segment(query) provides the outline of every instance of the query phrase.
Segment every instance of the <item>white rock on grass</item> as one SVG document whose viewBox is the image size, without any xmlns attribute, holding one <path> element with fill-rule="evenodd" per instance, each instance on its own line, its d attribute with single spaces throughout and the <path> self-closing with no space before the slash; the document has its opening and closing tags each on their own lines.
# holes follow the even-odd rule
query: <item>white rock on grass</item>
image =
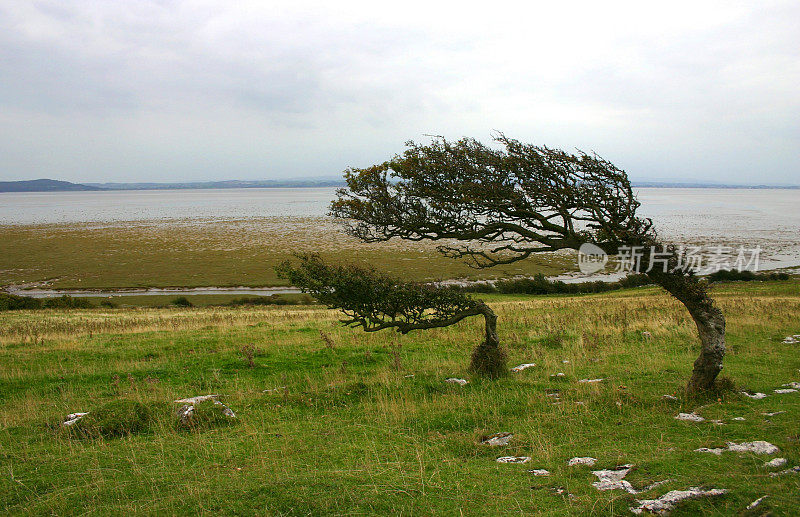
<svg viewBox="0 0 800 517">
<path fill-rule="evenodd" d="M 504 457 L 500 457 L 495 460 L 499 463 L 510 464 L 523 464 L 528 462 L 532 458 L 524 456 L 506 456 Z"/>
<path fill-rule="evenodd" d="M 597 383 L 601 382 L 605 380 L 604 378 L 599 378 L 595 379 L 581 379 L 576 382 L 580 383 Z"/>
<path fill-rule="evenodd" d="M 765 461 L 764 467 L 767 468 L 776 468 L 784 466 L 787 462 L 788 460 L 785 458 L 776 458 L 770 461 L 766 462 Z"/>
<path fill-rule="evenodd" d="M 175 403 L 186 404 L 196 404 L 204 401 L 211 400 L 215 400 L 221 396 L 217 394 L 211 394 L 209 395 L 205 395 L 192 397 L 183 399 L 179 399 L 174 401 Z"/>
<path fill-rule="evenodd" d="M 646 500 L 637 500 L 639 506 L 630 508 L 634 514 L 641 514 L 645 511 L 658 514 L 665 514 L 671 511 L 682 501 L 704 497 L 713 497 L 726 494 L 729 491 L 725 489 L 716 489 L 704 490 L 698 487 L 691 487 L 687 490 L 675 490 L 667 493 L 656 499 Z"/>
<path fill-rule="evenodd" d="M 769 473 L 770 477 L 774 477 L 789 474 L 796 473 L 800 473 L 800 466 L 795 466 L 793 467 L 788 469 L 782 470 L 784 471 Z"/>
<path fill-rule="evenodd" d="M 763 500 L 769 497 L 765 495 L 757 499 L 751 503 L 746 507 L 746 510 L 752 510 L 759 506 Z"/>
<path fill-rule="evenodd" d="M 573 466 L 582 465 L 593 466 L 597 461 L 597 459 L 592 457 L 574 457 L 567 461 L 567 466 Z"/>
<path fill-rule="evenodd" d="M 449 378 L 445 379 L 445 382 L 454 384 L 458 384 L 461 386 L 467 385 L 469 381 L 465 379 L 455 378 Z"/>
<path fill-rule="evenodd" d="M 727 446 L 724 448 L 701 448 L 694 450 L 697 452 L 706 452 L 721 455 L 723 451 L 740 452 L 752 452 L 756 454 L 774 454 L 780 451 L 778 447 L 766 441 L 754 441 L 752 442 L 744 442 L 740 444 L 737 444 L 733 442 L 727 442 Z"/>
<path fill-rule="evenodd" d="M 752 394 L 745 392 L 740 392 L 744 395 L 752 399 L 754 399 L 758 400 L 767 397 L 767 395 L 763 393 L 758 392 L 754 394 Z"/>
<path fill-rule="evenodd" d="M 769 417 L 770 417 L 785 413 L 785 411 L 777 411 L 775 412 L 763 412 L 762 415 Z"/>
<path fill-rule="evenodd" d="M 798 391 L 797 389 L 791 388 L 784 388 L 782 389 L 776 389 L 775 388 L 774 393 L 779 394 L 783 394 L 794 393 Z"/>
<path fill-rule="evenodd" d="M 548 470 L 542 469 L 534 469 L 527 471 L 530 473 L 534 475 L 535 476 L 550 476 L 551 474 Z"/>
<path fill-rule="evenodd" d="M 732 420 L 735 421 L 744 421 L 747 420 L 743 417 L 733 417 Z"/>
<path fill-rule="evenodd" d="M 787 387 L 796 389 L 800 389 L 800 382 L 792 382 L 781 385 L 784 387 Z"/>
<path fill-rule="evenodd" d="M 679 400 L 678 398 L 672 395 L 666 394 L 667 395 L 663 395 L 661 398 L 665 400 L 675 401 Z"/>
<path fill-rule="evenodd" d="M 181 424 L 185 425 L 189 425 L 194 415 L 196 404 L 210 400 L 213 401 L 214 406 L 218 406 L 224 416 L 233 419 L 237 418 L 235 413 L 228 406 L 217 400 L 216 400 L 220 395 L 204 395 L 183 399 L 175 400 L 176 403 L 183 404 L 176 412 Z"/>
<path fill-rule="evenodd" d="M 601 491 L 618 489 L 623 490 L 631 494 L 638 494 L 652 489 L 670 481 L 665 480 L 654 483 L 640 490 L 636 490 L 628 481 L 624 480 L 625 477 L 631 470 L 634 466 L 629 464 L 623 465 L 612 470 L 606 470 L 592 471 L 592 474 L 598 477 L 598 481 L 591 483 L 595 488 Z"/>
<path fill-rule="evenodd" d="M 562 372 L 557 372 L 559 373 L 549 375 L 551 378 L 556 377 L 565 377 L 565 374 Z"/>
<path fill-rule="evenodd" d="M 633 466 L 629 464 L 620 466 L 613 470 L 604 470 L 592 471 L 592 474 L 598 477 L 598 481 L 592 483 L 592 486 L 601 491 L 620 489 L 632 494 L 637 492 L 628 481 L 623 480 L 631 470 Z"/>
<path fill-rule="evenodd" d="M 263 393 L 276 393 L 280 391 L 286 390 L 288 388 L 285 386 L 281 386 L 279 387 L 268 389 L 263 390 Z"/>
<path fill-rule="evenodd" d="M 492 435 L 482 440 L 481 442 L 483 445 L 494 446 L 505 446 L 510 442 L 514 435 L 508 432 L 500 432 Z"/>
<path fill-rule="evenodd" d="M 787 336 L 782 342 L 782 343 L 787 344 L 794 344 L 800 342 L 798 339 L 793 336 Z"/>
<path fill-rule="evenodd" d="M 67 415 L 62 425 L 68 427 L 73 425 L 89 413 L 87 412 L 78 412 L 72 413 Z"/>
<path fill-rule="evenodd" d="M 534 363 L 524 363 L 510 369 L 510 371 L 515 373 L 518 372 L 522 371 L 529 368 L 535 367 L 537 365 Z"/>
<path fill-rule="evenodd" d="M 694 413 L 680 413 L 673 418 L 684 421 L 701 422 L 706 421 L 703 417 Z"/>
</svg>

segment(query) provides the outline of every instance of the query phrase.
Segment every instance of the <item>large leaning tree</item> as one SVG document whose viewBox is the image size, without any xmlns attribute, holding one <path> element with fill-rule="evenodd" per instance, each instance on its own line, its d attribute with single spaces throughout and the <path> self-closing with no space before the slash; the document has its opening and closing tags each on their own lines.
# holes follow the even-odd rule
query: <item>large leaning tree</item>
<svg viewBox="0 0 800 517">
<path fill-rule="evenodd" d="M 310 294 L 329 307 L 341 310 L 347 318 L 341 322 L 348 326 L 361 327 L 369 333 L 385 329 L 394 329 L 404 334 L 411 331 L 451 326 L 470 316 L 483 316 L 485 324 L 485 338 L 472 352 L 470 370 L 479 375 L 495 378 L 506 373 L 506 356 L 500 345 L 496 328 L 497 317 L 488 305 L 454 288 L 411 282 L 401 282 L 372 268 L 364 268 L 353 265 L 326 265 L 318 254 L 298 254 L 298 261 L 285 261 L 275 268 L 279 277 L 289 280 L 291 284 Z"/>
<path fill-rule="evenodd" d="M 658 264 L 645 274 L 685 305 L 697 326 L 702 347 L 687 388 L 691 393 L 711 389 L 721 369 L 725 350 L 725 319 L 706 291 L 706 284 L 686 266 L 680 253 L 673 246 L 662 246 L 650 220 L 636 216 L 639 206 L 626 173 L 598 156 L 581 152 L 571 154 L 560 150 L 526 144 L 500 134 L 495 137 L 496 147 L 490 147 L 470 137 L 453 142 L 437 136 L 427 146 L 408 141 L 406 152 L 383 163 L 362 169 L 352 168 L 346 171 L 347 188 L 340 189 L 331 207 L 332 215 L 345 219 L 350 233 L 366 242 L 385 241 L 396 237 L 413 241 L 429 240 L 440 242 L 439 250 L 451 257 L 465 259 L 473 266 L 481 268 L 520 261 L 536 253 L 579 248 L 586 243 L 594 244 L 609 254 L 616 254 L 621 247 L 640 250 L 639 261 L 646 269 L 652 256 Z"/>
</svg>

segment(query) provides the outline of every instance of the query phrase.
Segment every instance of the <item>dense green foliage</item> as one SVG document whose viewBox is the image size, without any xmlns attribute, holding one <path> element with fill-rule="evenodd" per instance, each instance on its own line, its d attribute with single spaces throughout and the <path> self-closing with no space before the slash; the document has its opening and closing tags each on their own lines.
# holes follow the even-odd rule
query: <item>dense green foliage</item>
<svg viewBox="0 0 800 517">
<path fill-rule="evenodd" d="M 372 268 L 364 268 L 353 265 L 327 265 L 318 254 L 300 254 L 297 266 L 288 260 L 277 267 L 277 274 L 329 307 L 341 310 L 349 319 L 343 321 L 346 325 L 363 327 L 367 332 L 390 328 L 406 333 L 412 330 L 445 326 L 456 323 L 467 316 L 477 315 L 480 303 L 458 289 L 414 282 L 402 282 Z"/>
</svg>

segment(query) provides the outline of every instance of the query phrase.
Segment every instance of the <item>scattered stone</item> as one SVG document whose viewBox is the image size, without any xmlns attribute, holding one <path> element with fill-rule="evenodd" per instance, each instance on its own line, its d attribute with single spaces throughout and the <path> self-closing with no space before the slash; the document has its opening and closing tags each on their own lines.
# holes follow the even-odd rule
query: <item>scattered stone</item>
<svg viewBox="0 0 800 517">
<path fill-rule="evenodd" d="M 535 367 L 537 365 L 534 363 L 524 363 L 514 367 L 509 371 L 516 373 L 532 367 Z"/>
<path fill-rule="evenodd" d="M 734 421 L 743 421 L 747 420 L 743 417 L 735 417 L 731 419 Z"/>
<path fill-rule="evenodd" d="M 788 469 L 782 470 L 784 471 L 769 473 L 770 477 L 775 477 L 788 474 L 795 473 L 800 473 L 800 466 L 795 466 L 793 467 Z"/>
<path fill-rule="evenodd" d="M 752 399 L 756 399 L 757 400 L 765 398 L 767 395 L 763 393 L 757 392 L 755 394 L 751 394 L 743 391 L 742 394 Z"/>
<path fill-rule="evenodd" d="M 176 403 L 182 404 L 176 411 L 180 424 L 186 426 L 191 426 L 195 424 L 194 420 L 196 405 L 203 402 L 209 401 L 213 401 L 213 406 L 222 416 L 232 419 L 237 419 L 236 415 L 228 406 L 217 400 L 220 395 L 207 395 L 175 400 Z"/>
<path fill-rule="evenodd" d="M 263 393 L 275 393 L 284 390 L 288 389 L 287 388 L 286 386 L 280 386 L 280 387 L 269 389 L 267 389 L 263 390 Z"/>
<path fill-rule="evenodd" d="M 706 420 L 703 417 L 694 413 L 680 413 L 674 418 L 679 420 L 697 422 L 702 422 Z"/>
<path fill-rule="evenodd" d="M 787 462 L 788 460 L 785 458 L 776 458 L 772 460 L 765 463 L 764 466 L 766 468 L 776 468 L 784 466 Z"/>
<path fill-rule="evenodd" d="M 578 383 L 596 383 L 601 382 L 605 380 L 604 378 L 599 378 L 595 379 L 584 379 L 578 380 Z"/>
<path fill-rule="evenodd" d="M 554 494 L 559 495 L 565 496 L 571 499 L 572 499 L 576 497 L 574 494 L 568 493 L 566 489 L 563 487 L 553 487 L 550 489 Z"/>
<path fill-rule="evenodd" d="M 782 342 L 782 343 L 787 344 L 795 344 L 799 342 L 800 342 L 798 339 L 793 336 L 787 336 Z"/>
<path fill-rule="evenodd" d="M 535 469 L 527 471 L 535 476 L 550 476 L 551 474 L 548 470 L 542 469 Z"/>
<path fill-rule="evenodd" d="M 691 487 L 687 490 L 674 490 L 667 493 L 656 499 L 646 500 L 637 500 L 639 506 L 630 508 L 633 513 L 638 515 L 646 511 L 663 515 L 671 511 L 682 501 L 704 497 L 709 497 L 718 496 L 726 494 L 729 491 L 725 489 L 716 489 L 704 490 L 698 487 Z"/>
<path fill-rule="evenodd" d="M 754 509 L 761 504 L 762 501 L 768 497 L 768 496 L 765 495 L 757 499 L 751 503 L 746 507 L 746 510 L 750 510 Z"/>
<path fill-rule="evenodd" d="M 461 386 L 467 385 L 469 381 L 465 379 L 453 378 L 446 378 L 445 382 L 454 384 L 458 384 Z"/>
<path fill-rule="evenodd" d="M 565 377 L 565 374 L 562 372 L 557 372 L 559 373 L 549 375 L 551 378 L 556 377 Z"/>
<path fill-rule="evenodd" d="M 781 385 L 784 387 L 788 387 L 796 389 L 800 389 L 800 382 L 792 382 Z"/>
<path fill-rule="evenodd" d="M 652 335 L 651 333 L 647 331 L 643 331 L 642 334 L 642 336 L 645 341 L 651 341 L 652 339 Z"/>
<path fill-rule="evenodd" d="M 761 414 L 768 417 L 770 417 L 785 413 L 785 411 L 779 411 L 775 412 L 765 412 Z"/>
<path fill-rule="evenodd" d="M 785 388 L 783 389 L 776 389 L 775 388 L 774 393 L 779 394 L 783 394 L 794 393 L 798 391 L 797 389 L 791 388 Z"/>
<path fill-rule="evenodd" d="M 562 364 L 569 364 L 570 362 L 571 361 L 564 359 L 566 360 L 562 360 Z"/>
<path fill-rule="evenodd" d="M 190 398 L 180 399 L 173 401 L 176 403 L 193 405 L 207 400 L 215 400 L 221 396 L 217 394 L 213 394 L 211 395 L 196 396 Z"/>
<path fill-rule="evenodd" d="M 68 427 L 73 425 L 89 413 L 87 412 L 78 412 L 76 413 L 72 413 L 67 415 L 62 425 Z"/>
<path fill-rule="evenodd" d="M 409 375 L 404 375 L 404 378 L 414 378 L 415 376 L 415 374 L 407 374 Z"/>
<path fill-rule="evenodd" d="M 512 438 L 513 438 L 513 434 L 508 432 L 499 432 L 501 433 L 496 433 L 482 440 L 481 442 L 483 445 L 494 446 L 503 446 L 508 445 Z"/>
<path fill-rule="evenodd" d="M 656 487 L 669 482 L 671 480 L 665 480 L 654 483 L 640 490 L 636 490 L 628 481 L 624 480 L 625 476 L 632 470 L 633 465 L 627 464 L 618 467 L 612 470 L 606 470 L 592 471 L 592 474 L 598 477 L 598 481 L 591 484 L 596 488 L 601 491 L 619 489 L 623 490 L 631 494 L 637 494 L 651 490 Z"/>
<path fill-rule="evenodd" d="M 572 466 L 582 465 L 593 466 L 597 461 L 597 459 L 592 457 L 575 457 L 568 460 L 567 465 Z"/>
<path fill-rule="evenodd" d="M 560 397 L 560 393 L 556 391 L 557 392 L 547 393 L 546 392 L 546 396 L 554 398 L 558 398 Z"/>
<path fill-rule="evenodd" d="M 495 460 L 499 463 L 510 464 L 522 464 L 527 463 L 532 458 L 524 456 L 516 456 L 506 456 L 504 457 L 500 457 Z"/>
<path fill-rule="evenodd" d="M 604 470 L 592 471 L 592 474 L 598 477 L 598 481 L 591 483 L 596 489 L 602 491 L 618 489 L 624 490 L 632 494 L 638 493 L 627 480 L 626 482 L 624 478 L 631 470 L 633 465 L 628 464 L 618 467 L 613 470 Z"/>
<path fill-rule="evenodd" d="M 665 400 L 675 401 L 679 400 L 678 398 L 672 395 L 666 394 L 667 395 L 663 395 L 661 398 Z"/>
<path fill-rule="evenodd" d="M 774 454 L 780 451 L 780 449 L 771 443 L 764 441 L 755 441 L 751 442 L 745 442 L 738 444 L 728 441 L 725 448 L 701 448 L 694 450 L 697 452 L 707 452 L 720 455 L 725 451 L 738 452 L 752 452 L 756 454 Z"/>
</svg>

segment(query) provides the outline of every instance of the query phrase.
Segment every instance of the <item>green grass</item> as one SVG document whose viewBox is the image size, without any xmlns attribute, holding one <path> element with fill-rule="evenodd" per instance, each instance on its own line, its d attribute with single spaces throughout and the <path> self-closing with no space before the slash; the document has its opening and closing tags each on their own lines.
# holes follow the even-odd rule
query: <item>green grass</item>
<svg viewBox="0 0 800 517">
<path fill-rule="evenodd" d="M 379 265 L 396 276 L 412 280 L 433 280 L 459 278 L 483 279 L 542 273 L 546 276 L 576 269 L 575 256 L 550 254 L 534 257 L 516 264 L 479 271 L 439 254 L 432 243 L 411 243 L 404 241 L 366 245 L 342 232 L 330 218 L 259 218 L 237 220 L 176 220 L 160 222 L 97 223 L 0 226 L 0 285 L 30 283 L 47 281 L 52 288 L 186 287 L 209 286 L 269 286 L 286 285 L 275 274 L 273 267 L 296 252 L 309 251 L 320 252 L 327 260 Z"/>
<path fill-rule="evenodd" d="M 627 515 L 635 497 L 619 491 L 597 492 L 589 467 L 566 467 L 566 460 L 577 455 L 598 458 L 597 469 L 633 462 L 637 469 L 627 477 L 637 487 L 667 478 L 671 482 L 639 497 L 652 499 L 670 490 L 698 486 L 730 489 L 725 497 L 686 503 L 672 515 L 737 515 L 754 499 L 769 494 L 763 508 L 777 515 L 796 515 L 800 502 L 800 474 L 770 477 L 762 465 L 770 457 L 731 453 L 716 456 L 692 451 L 733 441 L 766 440 L 780 447 L 790 466 L 800 464 L 800 394 L 775 395 L 754 401 L 729 392 L 717 400 L 691 401 L 680 396 L 697 352 L 695 329 L 684 308 L 654 287 L 595 295 L 546 297 L 486 295 L 498 315 L 500 336 L 512 363 L 535 362 L 538 366 L 492 383 L 473 378 L 465 388 L 442 382 L 448 376 L 466 377 L 470 350 L 480 340 L 481 321 L 465 321 L 453 327 L 409 334 L 367 333 L 338 326 L 338 314 L 317 306 L 166 308 L 21 311 L 0 314 L 0 514 L 206 514 L 281 515 L 464 514 Z M 724 374 L 739 387 L 768 393 L 787 382 L 800 380 L 800 348 L 779 342 L 785 335 L 800 333 L 800 282 L 718 285 L 714 294 L 727 316 L 729 353 Z M 70 412 L 93 411 L 123 401 L 157 409 L 175 399 L 216 392 L 239 416 L 238 425 L 181 430 L 162 419 L 119 437 L 75 437 L 49 426 Z M 492 449 L 479 444 L 479 438 L 502 430 L 515 433 L 510 446 Z M 708 419 L 724 418 L 725 426 L 674 420 L 675 414 L 694 410 Z M 494 461 L 500 455 L 531 455 L 528 465 L 503 465 Z M 241 350 L 250 343 L 257 348 L 252 369 Z M 552 477 L 532 477 L 528 469 L 550 469 Z M 600 384 L 578 384 L 578 378 L 607 378 Z M 561 392 L 561 404 L 554 405 L 546 392 Z M 664 393 L 679 395 L 677 403 L 661 399 Z M 653 334 L 651 342 L 641 340 L 645 329 Z M 562 486 L 575 497 L 553 493 Z M 550 379 L 555 372 L 565 372 L 566 378 Z M 786 411 L 769 418 L 763 412 Z"/>
</svg>

